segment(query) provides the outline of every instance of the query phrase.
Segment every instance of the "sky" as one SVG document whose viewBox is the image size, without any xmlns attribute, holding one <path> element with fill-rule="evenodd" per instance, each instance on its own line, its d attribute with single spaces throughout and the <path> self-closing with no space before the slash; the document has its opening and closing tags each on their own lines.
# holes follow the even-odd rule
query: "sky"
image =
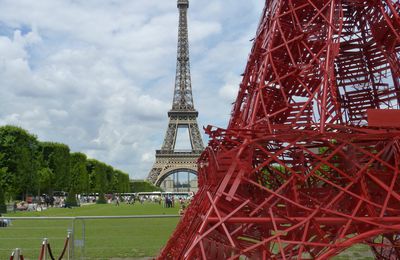
<svg viewBox="0 0 400 260">
<path fill-rule="evenodd" d="M 178 11 L 175 0 L 0 0 L 0 125 L 10 124 L 22 127 L 34 134 L 42 141 L 66 143 L 73 152 L 81 152 L 130 174 L 131 179 L 145 179 L 155 159 L 155 150 L 161 148 L 168 121 L 167 111 L 171 108 L 175 76 L 178 26 Z M 259 0 L 191 0 L 188 15 L 191 71 L 194 104 L 199 113 L 198 122 L 200 127 L 212 125 L 224 128 L 228 122 L 232 104 L 237 94 L 238 88 L 252 45 L 264 2 Z M 203 135 L 206 144 L 207 136 Z"/>
</svg>

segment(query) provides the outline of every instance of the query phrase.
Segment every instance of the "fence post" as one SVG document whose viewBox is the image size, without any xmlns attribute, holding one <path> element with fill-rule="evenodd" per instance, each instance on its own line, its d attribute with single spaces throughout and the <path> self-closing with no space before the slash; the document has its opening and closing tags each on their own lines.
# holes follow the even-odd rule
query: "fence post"
<svg viewBox="0 0 400 260">
<path fill-rule="evenodd" d="M 75 219 L 73 220 L 72 231 L 70 228 L 68 231 L 68 238 L 69 238 L 68 242 L 68 246 L 67 259 L 74 259 L 74 229 Z"/>
<path fill-rule="evenodd" d="M 82 221 L 82 238 L 81 255 L 81 259 L 85 259 L 85 250 L 86 240 L 85 242 L 86 236 L 86 228 L 85 219 L 80 220 Z"/>
<path fill-rule="evenodd" d="M 71 251 L 72 247 L 71 248 L 71 243 L 73 243 L 72 238 L 72 232 L 70 231 L 68 231 L 67 240 L 68 238 L 67 251 L 67 260 L 70 260 Z"/>
<path fill-rule="evenodd" d="M 16 248 L 13 252 L 10 259 L 17 260 L 21 259 L 20 258 L 21 252 L 20 248 Z"/>
<path fill-rule="evenodd" d="M 44 251 L 43 260 L 47 260 L 48 246 L 48 238 L 44 238 L 42 244 L 43 249 L 44 247 Z"/>
</svg>

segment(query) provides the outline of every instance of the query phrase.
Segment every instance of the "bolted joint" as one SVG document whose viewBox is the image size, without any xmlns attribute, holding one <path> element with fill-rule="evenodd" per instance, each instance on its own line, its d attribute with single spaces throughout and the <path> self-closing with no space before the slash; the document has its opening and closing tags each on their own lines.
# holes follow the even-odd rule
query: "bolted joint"
<svg viewBox="0 0 400 260">
<path fill-rule="evenodd" d="M 188 8 L 189 6 L 189 0 L 178 0 L 177 3 L 177 7 L 180 8 Z"/>
</svg>

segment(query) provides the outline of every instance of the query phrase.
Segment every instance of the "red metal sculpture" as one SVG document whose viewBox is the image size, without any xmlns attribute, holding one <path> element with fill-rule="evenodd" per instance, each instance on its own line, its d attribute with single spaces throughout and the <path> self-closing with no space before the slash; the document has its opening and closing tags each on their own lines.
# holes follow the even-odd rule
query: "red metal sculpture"
<svg viewBox="0 0 400 260">
<path fill-rule="evenodd" d="M 267 0 L 265 7 L 227 130 L 207 128 L 211 141 L 199 161 L 199 181 L 201 187 L 173 235 L 159 257 L 161 259 L 328 259 L 356 243 L 364 243 L 370 246 L 378 259 L 400 259 L 400 96 L 400 1 L 390 0 Z"/>
</svg>

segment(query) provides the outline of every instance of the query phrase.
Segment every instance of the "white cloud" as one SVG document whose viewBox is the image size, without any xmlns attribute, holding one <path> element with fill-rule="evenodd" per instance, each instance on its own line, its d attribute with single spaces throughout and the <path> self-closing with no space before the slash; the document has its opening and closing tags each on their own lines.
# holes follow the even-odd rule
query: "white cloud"
<svg viewBox="0 0 400 260">
<path fill-rule="evenodd" d="M 225 100 L 229 102 L 234 102 L 236 97 L 238 93 L 238 87 L 241 81 L 241 77 L 233 74 L 229 74 L 226 76 L 225 83 L 219 90 L 219 96 Z"/>
<path fill-rule="evenodd" d="M 222 27 L 220 23 L 214 22 L 197 21 L 199 20 L 195 21 L 192 21 L 190 24 L 191 28 L 190 33 L 191 31 L 190 43 L 195 43 L 204 39 L 212 35 L 220 33 L 222 31 Z"/>
<path fill-rule="evenodd" d="M 0 0 L 0 83 L 2 90 L 0 97 L 0 124 L 12 124 L 21 126 L 38 135 L 41 140 L 64 142 L 74 151 L 80 151 L 130 173 L 132 178 L 145 178 L 153 162 L 155 150 L 161 147 L 168 121 L 167 112 L 171 105 L 175 74 L 178 16 L 175 2 L 154 0 L 120 1 L 107 0 L 103 1 L 91 0 L 79 1 L 55 0 Z M 192 79 L 195 105 L 200 114 L 199 125 L 213 124 L 225 127 L 229 116 L 231 103 L 235 95 L 251 44 L 249 40 L 255 32 L 261 8 L 260 1 L 217 0 L 213 1 L 191 1 L 189 12 L 189 29 Z"/>
<path fill-rule="evenodd" d="M 148 153 L 144 153 L 141 157 L 141 162 L 148 163 L 152 163 L 155 158 L 154 154 L 149 152 Z"/>
</svg>

